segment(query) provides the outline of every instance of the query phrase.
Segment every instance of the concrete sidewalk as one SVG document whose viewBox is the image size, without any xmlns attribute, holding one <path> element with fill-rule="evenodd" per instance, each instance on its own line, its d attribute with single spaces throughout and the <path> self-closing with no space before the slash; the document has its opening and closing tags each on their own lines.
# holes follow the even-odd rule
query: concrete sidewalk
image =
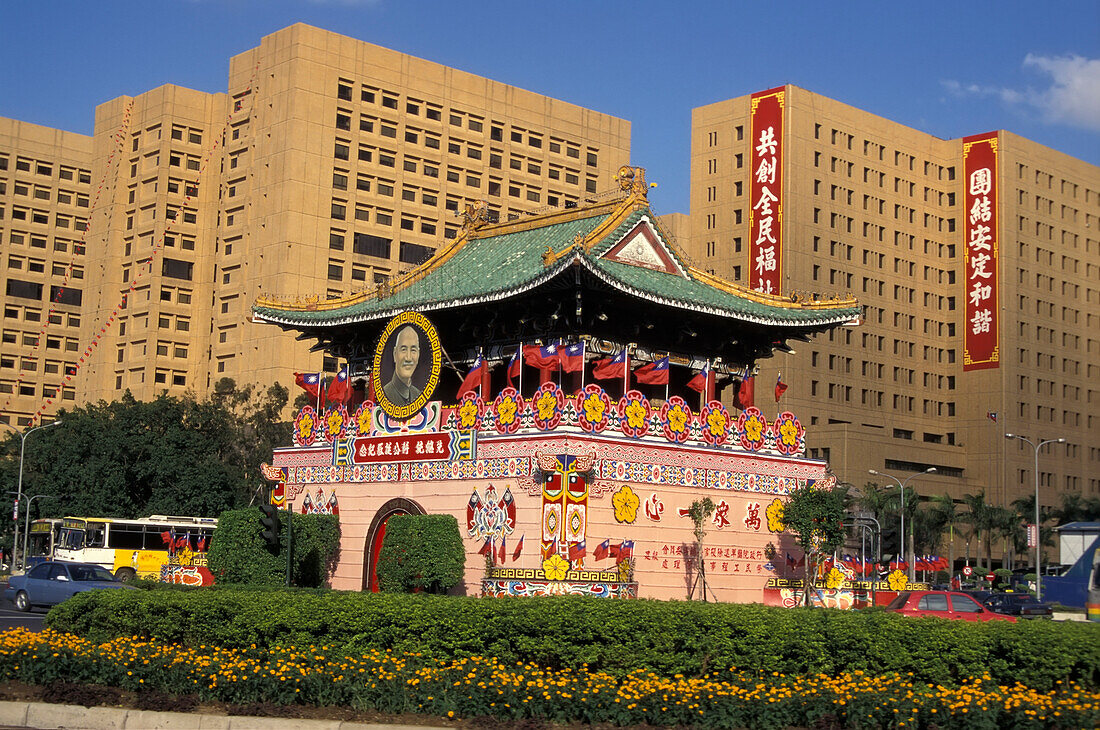
<svg viewBox="0 0 1100 730">
<path fill-rule="evenodd" d="M 219 715 L 211 714 L 146 711 L 122 708 L 90 707 L 30 702 L 0 701 L 0 728 L 20 728 L 82 730 L 446 730 L 441 726 L 363 723 L 335 720 L 320 720 Z"/>
</svg>

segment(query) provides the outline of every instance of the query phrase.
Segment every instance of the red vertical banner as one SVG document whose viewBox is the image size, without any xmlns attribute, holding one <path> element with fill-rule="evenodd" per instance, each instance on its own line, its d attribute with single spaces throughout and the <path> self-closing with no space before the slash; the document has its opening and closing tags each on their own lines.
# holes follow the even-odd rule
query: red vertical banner
<svg viewBox="0 0 1100 730">
<path fill-rule="evenodd" d="M 779 293 L 781 286 L 782 262 L 782 222 L 783 216 L 782 183 L 784 87 L 755 93 L 751 95 L 750 156 L 751 163 L 750 194 L 751 207 L 749 215 L 750 237 L 749 254 L 750 288 L 769 293 Z"/>
<path fill-rule="evenodd" d="M 999 249 L 998 206 L 999 194 L 998 155 L 999 137 L 997 132 L 963 138 L 964 207 L 965 307 L 963 371 L 999 368 L 999 326 L 998 255 Z"/>
</svg>

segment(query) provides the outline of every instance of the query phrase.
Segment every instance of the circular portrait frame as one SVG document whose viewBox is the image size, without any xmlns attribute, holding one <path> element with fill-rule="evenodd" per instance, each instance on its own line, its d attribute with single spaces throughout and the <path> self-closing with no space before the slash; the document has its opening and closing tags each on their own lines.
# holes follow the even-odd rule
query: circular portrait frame
<svg viewBox="0 0 1100 730">
<path fill-rule="evenodd" d="M 442 354 L 438 333 L 429 320 L 417 311 L 405 311 L 392 318 L 381 335 L 375 349 L 371 377 L 377 403 L 387 415 L 396 420 L 406 420 L 419 411 L 429 402 L 439 382 Z M 404 333 L 410 328 L 417 333 L 419 348 L 426 348 L 431 355 L 426 364 L 422 349 L 417 354 L 417 360 L 410 378 L 411 386 L 420 393 L 410 402 L 396 402 L 392 396 L 393 389 L 398 378 L 394 349 L 400 344 L 399 339 L 408 340 Z"/>
</svg>

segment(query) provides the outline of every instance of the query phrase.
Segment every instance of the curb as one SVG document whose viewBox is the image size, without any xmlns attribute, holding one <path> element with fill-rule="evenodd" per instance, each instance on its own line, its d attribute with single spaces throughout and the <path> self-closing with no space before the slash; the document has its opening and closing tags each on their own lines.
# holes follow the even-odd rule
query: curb
<svg viewBox="0 0 1100 730">
<path fill-rule="evenodd" d="M 193 730 L 444 730 L 443 728 L 424 725 L 399 725 L 331 720 L 314 720 L 298 718 L 275 718 L 192 713 L 147 711 L 123 708 L 89 707 L 31 702 L 0 701 L 0 727 L 15 728 L 33 728 L 41 730 Z"/>
</svg>

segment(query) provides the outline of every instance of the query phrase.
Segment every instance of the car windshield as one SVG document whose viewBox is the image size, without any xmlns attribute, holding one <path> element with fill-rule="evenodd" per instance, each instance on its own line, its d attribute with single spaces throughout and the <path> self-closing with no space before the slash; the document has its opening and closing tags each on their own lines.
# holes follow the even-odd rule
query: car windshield
<svg viewBox="0 0 1100 730">
<path fill-rule="evenodd" d="M 114 581 L 113 575 L 105 569 L 98 566 L 84 565 L 70 566 L 69 571 L 71 576 L 74 581 Z"/>
<path fill-rule="evenodd" d="M 905 606 L 910 594 L 909 592 L 901 592 L 887 607 L 887 609 L 899 609 Z"/>
</svg>

